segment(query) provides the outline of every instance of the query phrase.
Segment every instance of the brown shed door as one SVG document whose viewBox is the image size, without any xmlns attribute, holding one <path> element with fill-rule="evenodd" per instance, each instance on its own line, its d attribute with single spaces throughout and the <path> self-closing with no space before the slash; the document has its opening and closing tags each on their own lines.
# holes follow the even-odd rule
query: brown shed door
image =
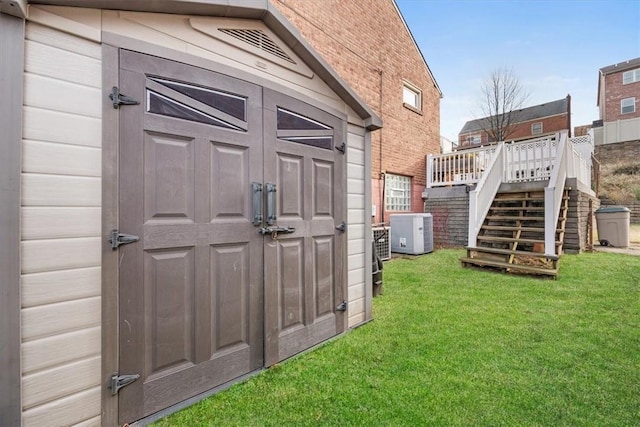
<svg viewBox="0 0 640 427">
<path fill-rule="evenodd" d="M 265 361 L 268 366 L 293 355 L 344 331 L 345 312 L 337 311 L 337 306 L 347 297 L 343 294 L 346 234 L 335 229 L 343 219 L 344 181 L 344 156 L 333 147 L 341 144 L 344 139 L 342 121 L 322 110 L 264 88 L 265 116 L 265 182 L 276 184 L 275 222 L 277 226 L 294 227 L 296 233 L 267 236 L 265 243 Z"/>
<path fill-rule="evenodd" d="M 343 216 L 343 156 L 332 147 L 343 140 L 343 121 L 320 110 L 249 83 L 194 67 L 124 50 L 120 54 L 120 92 L 141 102 L 120 108 L 119 185 L 119 232 L 140 236 L 139 242 L 119 247 L 119 374 L 140 374 L 140 379 L 119 390 L 119 422 L 132 422 L 264 366 L 271 365 L 343 331 L 346 316 L 335 308 L 343 299 L 346 235 L 334 229 Z M 254 221 L 253 183 L 276 185 L 274 204 L 263 193 L 264 213 L 277 216 L 272 225 L 296 227 L 292 234 L 262 235 L 257 231 L 268 224 Z M 276 211 L 267 213 L 267 205 Z"/>
</svg>

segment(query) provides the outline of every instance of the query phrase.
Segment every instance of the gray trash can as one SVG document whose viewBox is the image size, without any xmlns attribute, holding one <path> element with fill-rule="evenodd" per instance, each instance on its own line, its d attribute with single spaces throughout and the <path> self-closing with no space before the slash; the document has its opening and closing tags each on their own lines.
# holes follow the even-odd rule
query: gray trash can
<svg viewBox="0 0 640 427">
<path fill-rule="evenodd" d="M 627 207 L 619 206 L 610 206 L 597 209 L 595 212 L 599 242 L 603 246 L 609 246 L 625 248 L 629 246 L 630 211 Z"/>
</svg>

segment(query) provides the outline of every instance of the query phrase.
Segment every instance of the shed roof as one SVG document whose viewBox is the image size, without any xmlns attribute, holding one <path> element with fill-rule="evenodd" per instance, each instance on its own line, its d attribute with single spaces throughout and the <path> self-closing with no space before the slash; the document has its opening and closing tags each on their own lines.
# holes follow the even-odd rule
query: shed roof
<svg viewBox="0 0 640 427">
<path fill-rule="evenodd" d="M 368 130 L 374 130 L 382 127 L 382 121 L 351 88 L 311 46 L 304 40 L 297 29 L 267 0 L 105 0 L 29 0 L 29 4 L 36 4 L 130 11 L 210 16 L 261 20 L 295 53 L 334 91 L 365 121 L 365 125 Z"/>
<path fill-rule="evenodd" d="M 557 100 L 514 111 L 516 112 L 519 123 L 561 114 L 565 114 L 569 112 L 569 102 L 570 96 L 562 99 Z M 459 134 L 464 134 L 477 131 L 480 131 L 489 126 L 489 116 L 475 120 L 467 121 Z"/>
</svg>

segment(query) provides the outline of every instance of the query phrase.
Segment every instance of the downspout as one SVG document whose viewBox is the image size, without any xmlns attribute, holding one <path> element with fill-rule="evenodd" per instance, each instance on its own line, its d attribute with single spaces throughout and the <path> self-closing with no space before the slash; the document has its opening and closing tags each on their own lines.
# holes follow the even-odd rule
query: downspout
<svg viewBox="0 0 640 427">
<path fill-rule="evenodd" d="M 383 128 L 379 129 L 380 134 L 379 141 L 379 173 L 378 175 L 379 185 L 381 180 L 383 184 L 378 187 L 381 188 L 380 201 L 381 223 L 385 224 L 385 175 L 383 171 L 383 167 L 382 163 L 383 157 Z M 383 117 L 383 72 L 380 68 L 375 70 L 379 75 L 379 111 L 380 117 Z"/>
</svg>

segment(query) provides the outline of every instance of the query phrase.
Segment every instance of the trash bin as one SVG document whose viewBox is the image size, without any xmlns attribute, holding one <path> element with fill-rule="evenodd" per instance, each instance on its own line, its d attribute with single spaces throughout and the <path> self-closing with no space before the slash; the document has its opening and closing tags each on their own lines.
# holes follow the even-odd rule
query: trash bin
<svg viewBox="0 0 640 427">
<path fill-rule="evenodd" d="M 609 246 L 625 248 L 629 246 L 630 211 L 627 207 L 621 206 L 608 206 L 597 209 L 595 212 L 598 236 L 599 241 L 602 246 Z"/>
</svg>

